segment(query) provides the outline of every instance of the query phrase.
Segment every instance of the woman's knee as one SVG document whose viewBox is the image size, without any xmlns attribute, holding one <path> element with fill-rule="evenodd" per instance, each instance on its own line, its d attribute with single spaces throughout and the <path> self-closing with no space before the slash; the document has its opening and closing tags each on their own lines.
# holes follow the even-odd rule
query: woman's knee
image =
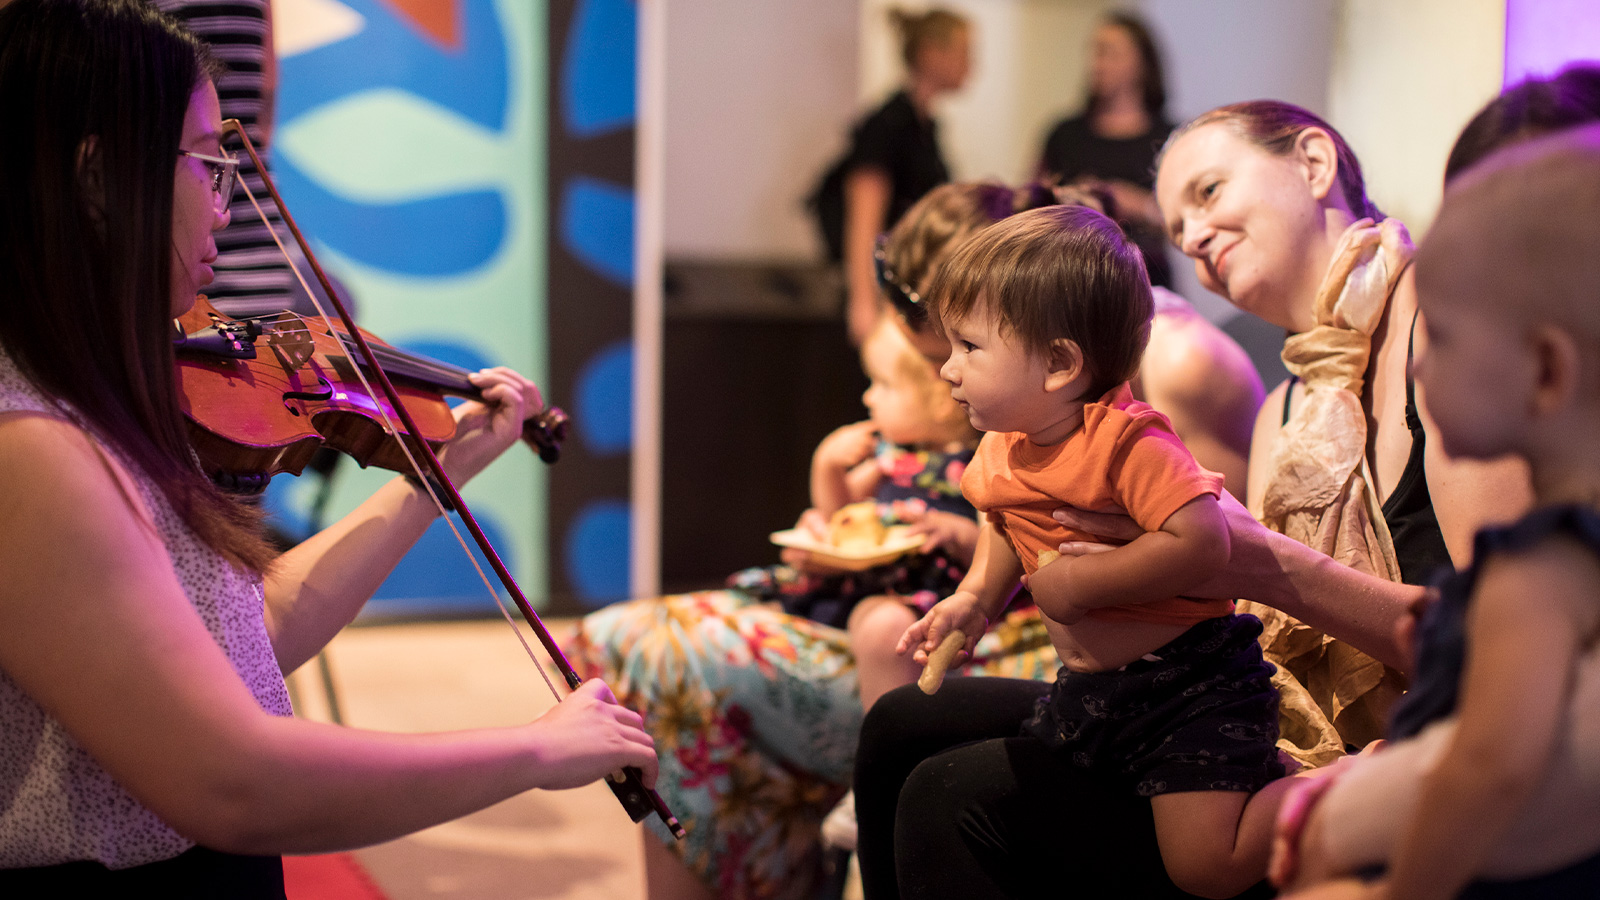
<svg viewBox="0 0 1600 900">
<path fill-rule="evenodd" d="M 865 652 L 878 656 L 889 657 L 895 656 L 894 648 L 907 628 L 916 621 L 916 614 L 896 598 L 874 597 L 863 601 L 853 610 L 847 624 L 852 646 L 859 657 Z"/>
</svg>

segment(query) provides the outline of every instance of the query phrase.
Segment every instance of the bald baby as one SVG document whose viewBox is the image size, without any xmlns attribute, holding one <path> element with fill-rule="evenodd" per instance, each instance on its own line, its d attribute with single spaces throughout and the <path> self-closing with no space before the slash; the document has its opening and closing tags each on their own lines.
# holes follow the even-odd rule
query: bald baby
<svg viewBox="0 0 1600 900">
<path fill-rule="evenodd" d="M 1418 299 L 1428 339 L 1416 362 L 1416 377 L 1445 449 L 1453 456 L 1485 458 L 1514 453 L 1528 462 L 1537 508 L 1520 522 L 1479 532 L 1472 569 L 1447 581 L 1421 627 L 1413 688 L 1397 709 L 1388 750 L 1352 761 L 1333 782 L 1307 821 L 1294 888 L 1386 865 L 1386 896 L 1413 899 L 1454 896 L 1476 878 L 1516 884 L 1515 890 L 1491 896 L 1600 896 L 1600 458 L 1593 449 L 1600 444 L 1600 129 L 1600 124 L 1520 143 L 1490 156 L 1450 184 L 1437 219 L 1415 257 Z M 1366 886 L 1348 885 L 1316 896 L 1365 896 Z"/>
<path fill-rule="evenodd" d="M 1526 445 L 1545 430 L 1528 428 L 1516 415 L 1487 417 L 1485 406 L 1516 411 L 1529 402 L 1547 410 L 1570 404 L 1570 414 L 1600 407 L 1600 125 L 1591 125 L 1515 145 L 1494 154 L 1453 182 L 1416 260 L 1418 293 L 1427 328 L 1429 348 L 1418 368 L 1426 389 L 1426 403 L 1450 455 L 1483 458 L 1506 452 L 1537 454 L 1540 449 Z"/>
</svg>

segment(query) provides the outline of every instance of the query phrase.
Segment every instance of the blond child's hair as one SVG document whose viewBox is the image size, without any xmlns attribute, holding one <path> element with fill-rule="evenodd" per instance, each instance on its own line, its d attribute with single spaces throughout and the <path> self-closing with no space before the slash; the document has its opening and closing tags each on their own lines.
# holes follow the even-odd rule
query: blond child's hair
<svg viewBox="0 0 1600 900">
<path fill-rule="evenodd" d="M 889 315 L 880 318 L 863 342 L 861 350 L 864 359 L 869 347 L 886 346 L 893 351 L 897 373 L 903 375 L 919 392 L 932 427 L 930 431 L 936 442 L 975 445 L 981 434 L 971 426 L 968 416 L 953 399 L 950 385 L 939 377 L 936 367 L 914 347 L 902 328 Z"/>
<path fill-rule="evenodd" d="M 1141 253 L 1110 218 L 1085 206 L 1059 205 L 1019 213 L 981 231 L 960 245 L 935 273 L 926 301 L 934 327 L 942 333 L 945 321 L 962 319 L 980 309 L 997 320 L 1002 332 L 1015 338 L 1032 354 L 1047 355 L 1053 341 L 1067 338 L 1079 346 L 1090 381 L 1083 397 L 1093 399 L 1135 376 L 1147 341 L 1155 305 Z"/>
<path fill-rule="evenodd" d="M 1054 203 L 1056 199 L 1046 183 L 1033 182 L 1017 188 L 993 181 L 946 183 L 934 188 L 913 204 L 888 233 L 883 250 L 884 260 L 889 271 L 906 291 L 921 291 L 946 252 L 971 235 L 1020 211 Z"/>
</svg>

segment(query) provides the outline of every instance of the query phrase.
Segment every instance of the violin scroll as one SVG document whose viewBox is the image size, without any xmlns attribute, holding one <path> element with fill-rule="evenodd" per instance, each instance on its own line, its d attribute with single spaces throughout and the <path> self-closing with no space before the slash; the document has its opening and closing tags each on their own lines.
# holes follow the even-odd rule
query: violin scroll
<svg viewBox="0 0 1600 900">
<path fill-rule="evenodd" d="M 553 464 L 560 458 L 561 444 L 566 440 L 569 417 L 560 407 L 548 407 L 528 421 L 524 427 L 524 437 L 537 449 L 540 459 L 547 464 Z"/>
</svg>

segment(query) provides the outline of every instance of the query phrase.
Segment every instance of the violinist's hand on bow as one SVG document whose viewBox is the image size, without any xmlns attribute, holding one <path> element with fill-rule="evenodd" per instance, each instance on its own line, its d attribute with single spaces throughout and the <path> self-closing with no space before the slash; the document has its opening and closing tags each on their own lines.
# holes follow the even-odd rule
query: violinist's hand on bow
<svg viewBox="0 0 1600 900">
<path fill-rule="evenodd" d="M 619 704 L 604 682 L 594 679 L 583 683 L 567 697 L 533 723 L 530 736 L 542 789 L 568 789 L 591 783 L 627 766 L 640 769 L 645 787 L 654 789 L 658 771 L 658 760 L 652 737 L 645 729 L 640 715 Z"/>
<path fill-rule="evenodd" d="M 457 485 L 468 481 L 519 439 L 525 421 L 542 411 L 544 404 L 538 387 L 530 380 L 508 367 L 495 367 L 470 374 L 468 378 L 482 393 L 483 401 L 466 401 L 453 410 L 458 432 L 439 453 L 445 471 Z"/>
</svg>

